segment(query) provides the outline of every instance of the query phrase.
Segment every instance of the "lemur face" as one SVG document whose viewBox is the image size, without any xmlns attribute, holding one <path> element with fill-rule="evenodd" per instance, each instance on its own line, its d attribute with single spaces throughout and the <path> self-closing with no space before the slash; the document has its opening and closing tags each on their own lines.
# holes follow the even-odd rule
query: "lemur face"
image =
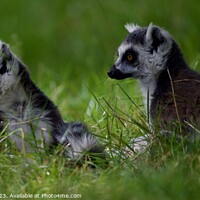
<svg viewBox="0 0 200 200">
<path fill-rule="evenodd" d="M 120 80 L 121 79 L 129 78 L 130 77 L 138 79 L 142 81 L 150 81 L 153 77 L 157 77 L 162 70 L 166 68 L 166 63 L 172 44 L 172 37 L 164 30 L 150 24 L 148 28 L 143 28 L 130 24 L 125 26 L 129 33 L 129 34 L 119 47 L 118 50 L 118 58 L 108 73 L 108 76 L 111 78 Z"/>
</svg>

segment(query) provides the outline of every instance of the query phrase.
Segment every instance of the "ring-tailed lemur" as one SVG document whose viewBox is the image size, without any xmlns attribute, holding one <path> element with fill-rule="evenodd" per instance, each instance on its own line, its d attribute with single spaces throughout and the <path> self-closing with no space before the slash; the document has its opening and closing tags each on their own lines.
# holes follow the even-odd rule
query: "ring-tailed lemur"
<svg viewBox="0 0 200 200">
<path fill-rule="evenodd" d="M 64 153 L 71 159 L 79 159 L 84 152 L 96 153 L 104 155 L 104 153 L 95 136 L 91 134 L 83 123 L 73 122 L 68 123 L 64 122 L 59 111 L 52 101 L 37 87 L 31 79 L 26 67 L 10 50 L 7 44 L 0 42 L 0 114 L 1 130 L 8 132 L 9 138 L 14 141 L 19 149 L 26 152 L 31 152 L 44 151 L 45 146 L 50 149 L 55 145 L 63 145 Z"/>
<path fill-rule="evenodd" d="M 118 79 L 133 78 L 138 79 L 140 84 L 144 102 L 149 110 L 152 125 L 153 124 L 157 124 L 164 133 L 171 133 L 178 127 L 181 136 L 189 135 L 193 138 L 193 134 L 200 126 L 200 74 L 189 68 L 176 42 L 168 32 L 161 28 L 152 24 L 147 27 L 141 27 L 132 24 L 128 24 L 124 26 L 128 30 L 129 34 L 119 47 L 118 52 L 119 55 L 117 60 L 108 73 L 109 78 Z"/>
</svg>

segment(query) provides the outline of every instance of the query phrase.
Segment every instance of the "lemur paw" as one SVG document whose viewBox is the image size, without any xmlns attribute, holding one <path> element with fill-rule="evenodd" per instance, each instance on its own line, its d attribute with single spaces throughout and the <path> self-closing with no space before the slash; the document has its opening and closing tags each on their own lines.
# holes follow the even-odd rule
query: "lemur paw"
<svg viewBox="0 0 200 200">
<path fill-rule="evenodd" d="M 7 44 L 4 43 L 0 41 L 0 93 L 3 94 L 10 88 L 15 85 L 16 85 L 18 81 L 17 77 L 19 70 L 19 62 L 18 60 L 10 50 Z"/>
</svg>

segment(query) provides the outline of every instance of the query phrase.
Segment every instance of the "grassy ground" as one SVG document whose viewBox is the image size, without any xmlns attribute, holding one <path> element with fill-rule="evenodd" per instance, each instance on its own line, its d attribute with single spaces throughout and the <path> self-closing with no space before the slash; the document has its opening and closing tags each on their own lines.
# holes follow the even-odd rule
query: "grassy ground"
<svg viewBox="0 0 200 200">
<path fill-rule="evenodd" d="M 111 151 L 108 168 L 92 170 L 85 166 L 80 168 L 75 165 L 71 167 L 65 159 L 60 157 L 44 155 L 35 158 L 35 163 L 30 164 L 24 159 L 24 155 L 16 151 L 15 147 L 7 141 L 1 144 L 0 161 L 0 199 L 6 194 L 8 198 L 12 194 L 39 194 L 41 199 L 43 194 L 81 194 L 81 199 L 189 199 L 199 199 L 200 149 L 198 143 L 191 144 L 186 142 L 166 141 L 159 140 L 154 144 L 149 153 L 137 155 L 131 158 L 126 158 L 120 152 L 130 139 L 147 131 L 146 120 L 135 104 L 143 111 L 141 98 L 137 83 L 132 80 L 118 82 L 108 79 L 106 72 L 113 63 L 115 51 L 120 43 L 127 34 L 123 27 L 126 22 L 134 22 L 144 26 L 152 22 L 167 29 L 176 39 L 180 45 L 189 64 L 198 70 L 199 64 L 200 43 L 199 39 L 200 23 L 199 0 L 188 1 L 184 0 L 129 0 L 125 1 L 121 0 L 86 0 L 82 1 L 68 0 L 0 0 L 0 38 L 10 44 L 11 48 L 26 63 L 35 82 L 59 107 L 63 116 L 67 120 L 81 120 L 86 122 L 92 131 L 99 135 L 101 139 Z"/>
</svg>

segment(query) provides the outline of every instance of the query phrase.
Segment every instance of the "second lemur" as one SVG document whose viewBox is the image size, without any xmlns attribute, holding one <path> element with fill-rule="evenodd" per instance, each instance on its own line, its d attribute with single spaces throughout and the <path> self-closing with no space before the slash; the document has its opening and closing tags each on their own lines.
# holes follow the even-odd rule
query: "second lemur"
<svg viewBox="0 0 200 200">
<path fill-rule="evenodd" d="M 65 155 L 68 158 L 77 160 L 81 158 L 84 152 L 88 152 L 99 155 L 104 155 L 104 152 L 97 139 L 87 128 L 83 123 L 77 122 L 64 122 L 59 111 L 52 101 L 38 88 L 32 80 L 26 67 L 10 50 L 7 44 L 0 42 L 0 113 L 1 131 L 4 133 L 8 133 L 8 137 L 15 143 L 20 150 L 26 153 L 35 152 L 42 152 L 46 149 L 51 149 L 58 145 L 61 145 Z"/>
<path fill-rule="evenodd" d="M 171 35 L 165 30 L 152 24 L 147 27 L 142 27 L 132 24 L 128 24 L 125 26 L 129 33 L 118 49 L 118 58 L 108 73 L 108 76 L 113 79 L 118 79 L 133 78 L 138 80 L 140 84 L 144 102 L 150 115 L 151 123 L 158 126 L 163 130 L 169 133 L 173 132 L 178 129 L 179 134 L 183 136 L 189 135 L 193 138 L 193 133 L 200 128 L 200 74 L 190 68 L 186 62 L 178 45 Z"/>
</svg>

